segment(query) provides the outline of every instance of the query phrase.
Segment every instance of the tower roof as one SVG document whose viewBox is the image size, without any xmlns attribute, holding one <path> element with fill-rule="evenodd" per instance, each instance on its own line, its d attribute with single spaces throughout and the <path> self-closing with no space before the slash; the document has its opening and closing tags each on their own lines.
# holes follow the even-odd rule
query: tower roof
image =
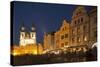
<svg viewBox="0 0 100 67">
<path fill-rule="evenodd" d="M 23 22 L 22 23 L 20 27 L 20 31 L 24 31 L 23 32 L 25 31 L 25 26 Z"/>
<path fill-rule="evenodd" d="M 35 26 L 36 25 L 32 24 L 31 31 L 35 32 L 36 31 Z"/>
</svg>

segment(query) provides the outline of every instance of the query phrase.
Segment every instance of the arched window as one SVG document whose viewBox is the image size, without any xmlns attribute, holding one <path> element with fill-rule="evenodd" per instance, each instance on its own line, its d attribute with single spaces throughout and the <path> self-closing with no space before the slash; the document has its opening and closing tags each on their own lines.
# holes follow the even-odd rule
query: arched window
<svg viewBox="0 0 100 67">
<path fill-rule="evenodd" d="M 34 34 L 32 34 L 32 37 L 34 37 Z"/>
<path fill-rule="evenodd" d="M 65 38 L 68 38 L 68 34 L 65 34 Z"/>
<path fill-rule="evenodd" d="M 64 43 L 63 44 L 62 42 L 61 47 L 64 47 Z"/>
</svg>

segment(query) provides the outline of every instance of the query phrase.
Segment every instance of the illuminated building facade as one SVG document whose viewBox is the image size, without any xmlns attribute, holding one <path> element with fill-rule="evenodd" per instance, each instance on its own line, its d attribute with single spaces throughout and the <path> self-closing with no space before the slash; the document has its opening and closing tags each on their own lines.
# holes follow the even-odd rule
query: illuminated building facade
<svg viewBox="0 0 100 67">
<path fill-rule="evenodd" d="M 20 36 L 20 43 L 19 41 L 20 46 L 25 46 L 31 44 L 36 44 L 36 34 L 35 27 L 33 27 L 31 28 L 31 32 L 26 32 L 26 30 L 24 26 L 21 27 Z"/>
<path fill-rule="evenodd" d="M 43 52 L 43 45 L 40 43 L 38 43 L 37 48 L 37 54 L 42 54 Z"/>
<path fill-rule="evenodd" d="M 95 44 L 93 43 L 97 42 L 97 7 L 94 7 L 90 12 L 89 16 L 90 18 L 90 38 L 91 36 L 90 40 L 91 40 L 90 44 Z"/>
<path fill-rule="evenodd" d="M 54 35 L 55 32 L 50 32 L 52 33 L 48 33 L 46 34 L 45 32 L 44 37 L 44 49 L 46 50 L 50 49 L 51 50 L 55 48 L 54 39 L 55 38 Z"/>
<path fill-rule="evenodd" d="M 73 13 L 72 17 L 71 22 L 70 22 L 65 19 L 63 21 L 61 25 L 57 31 L 56 32 L 44 33 L 43 45 L 40 43 L 36 44 L 36 32 L 34 26 L 30 29 L 33 30 L 29 33 L 27 33 L 25 28 L 23 25 L 20 32 L 20 43 L 19 41 L 20 46 L 16 47 L 18 46 L 14 46 L 13 49 L 14 49 L 12 53 L 14 54 L 12 55 L 20 54 L 18 55 L 22 54 L 20 55 L 25 54 L 42 54 L 44 52 L 45 54 L 45 50 L 52 50 L 56 49 L 67 48 L 69 49 L 73 47 L 74 48 L 70 50 L 74 51 L 77 50 L 77 51 L 84 50 L 82 51 L 87 51 L 88 48 L 92 45 L 97 42 L 97 9 L 95 6 L 88 14 L 87 12 L 85 8 L 86 7 L 80 6 L 76 8 L 73 12 Z"/>
<path fill-rule="evenodd" d="M 36 33 L 34 25 L 31 29 L 31 32 L 28 33 L 23 25 L 21 28 L 20 35 L 20 37 L 19 46 L 14 46 L 16 45 L 13 46 L 11 52 L 12 50 L 11 54 L 15 56 L 18 55 L 24 55 L 28 54 L 29 55 L 33 55 L 42 54 L 43 48 L 42 44 L 40 43 L 37 44 L 36 41 Z"/>
<path fill-rule="evenodd" d="M 69 22 L 64 19 L 63 22 L 63 23 L 60 28 L 59 31 L 58 30 L 55 34 L 55 44 L 57 48 L 66 47 L 68 47 L 70 44 L 70 26 Z"/>
<path fill-rule="evenodd" d="M 30 55 L 37 55 L 38 54 L 37 49 L 37 45 L 28 45 L 24 46 L 13 46 L 11 52 L 12 50 L 11 54 L 15 56 L 18 55 L 27 55 L 25 54 Z"/>
<path fill-rule="evenodd" d="M 71 22 L 68 22 L 65 18 L 62 23 L 62 24 L 59 29 L 60 30 L 57 30 L 54 34 L 54 44 L 56 49 L 58 49 L 64 47 L 74 47 L 76 51 L 76 48 L 79 48 L 80 51 L 81 47 L 85 52 L 87 48 L 88 49 L 90 45 L 93 45 L 96 41 L 97 43 L 97 8 L 95 7 L 89 12 L 86 11 L 85 7 L 81 6 L 78 6 L 73 12 L 73 13 L 72 17 Z M 51 37 L 49 33 L 48 35 L 44 35 L 44 44 L 45 48 L 49 49 L 50 47 L 50 45 L 47 45 L 50 43 L 51 45 L 50 41 L 50 37 Z"/>
<path fill-rule="evenodd" d="M 60 33 L 59 29 L 56 33 L 55 31 L 55 38 L 54 43 L 55 41 L 55 47 L 59 49 L 60 47 Z"/>
<path fill-rule="evenodd" d="M 86 10 L 85 11 L 85 7 L 80 6 L 78 7 L 77 7 L 73 13 L 71 24 L 71 45 L 74 46 L 88 45 L 88 43 L 90 39 L 90 26 L 89 17 Z"/>
</svg>

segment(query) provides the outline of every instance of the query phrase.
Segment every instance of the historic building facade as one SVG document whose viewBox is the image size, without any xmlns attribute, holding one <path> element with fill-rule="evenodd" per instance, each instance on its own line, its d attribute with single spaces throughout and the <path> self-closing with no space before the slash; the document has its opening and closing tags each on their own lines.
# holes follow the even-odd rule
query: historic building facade
<svg viewBox="0 0 100 67">
<path fill-rule="evenodd" d="M 59 30 L 59 32 L 58 30 L 55 34 L 55 43 L 56 47 L 60 48 L 63 47 L 68 47 L 70 44 L 70 26 L 69 22 L 64 19 L 62 24 Z"/>
<path fill-rule="evenodd" d="M 20 46 L 25 46 L 31 44 L 36 44 L 36 34 L 35 27 L 32 27 L 30 32 L 27 32 L 24 26 L 21 27 L 20 36 L 20 41 L 19 42 Z"/>
<path fill-rule="evenodd" d="M 88 12 L 86 11 L 85 7 L 81 6 L 78 6 L 73 12 L 73 13 L 72 17 L 71 22 L 68 22 L 65 18 L 62 23 L 62 24 L 59 29 L 59 30 L 56 31 L 53 36 L 55 37 L 52 39 L 51 40 L 51 36 L 50 34 L 46 35 L 44 35 L 44 44 L 45 48 L 48 48 L 46 49 L 50 48 L 50 44 L 52 44 L 51 41 L 52 40 L 54 39 L 54 43 L 53 44 L 55 45 L 55 49 L 64 48 L 62 47 L 67 47 L 71 48 L 69 47 L 73 48 L 72 47 L 78 50 L 82 49 L 82 50 L 86 51 L 86 49 L 88 49 L 90 45 L 91 45 L 96 42 L 97 42 L 97 8 L 95 7 L 91 10 Z"/>
<path fill-rule="evenodd" d="M 89 17 L 85 8 L 81 6 L 78 7 L 78 9 L 77 7 L 73 13 L 72 19 L 71 22 L 71 45 L 74 46 L 88 45 L 88 43 L 90 39 L 90 26 Z"/>
<path fill-rule="evenodd" d="M 31 28 L 31 32 L 27 32 L 25 27 L 23 26 L 22 25 L 20 33 L 20 37 L 19 46 L 14 45 L 13 47 L 12 45 L 11 54 L 15 56 L 18 55 L 25 55 L 25 54 L 29 55 L 33 55 L 42 54 L 43 51 L 43 47 L 41 43 L 36 43 L 36 32 L 35 27 L 33 27 Z"/>
<path fill-rule="evenodd" d="M 59 50 L 60 46 L 60 32 L 59 29 L 56 33 L 55 31 L 55 38 L 54 42 L 55 44 L 55 48 L 58 48 Z"/>
<path fill-rule="evenodd" d="M 54 41 L 54 32 L 50 32 L 52 33 L 45 33 L 44 36 L 44 49 L 46 50 L 50 49 L 51 50 L 55 48 Z"/>
<path fill-rule="evenodd" d="M 93 45 L 93 44 L 97 42 L 97 7 L 93 7 L 88 13 L 85 8 L 86 7 L 80 6 L 78 6 L 73 12 L 72 18 L 70 22 L 68 22 L 65 18 L 63 21 L 61 25 L 57 31 L 56 32 L 44 33 L 43 45 L 40 43 L 37 44 L 36 41 L 36 31 L 34 25 L 32 28 L 31 26 L 31 31 L 29 32 L 27 32 L 25 27 L 23 25 L 21 28 L 20 33 L 20 37 L 19 46 L 13 46 L 12 49 L 11 54 L 16 56 L 17 55 L 31 54 L 35 55 L 39 54 L 43 54 L 43 51 L 45 54 L 45 50 L 52 50 L 64 48 L 68 48 L 69 52 L 70 50 L 73 51 L 81 51 L 79 50 L 87 51 L 87 49 Z"/>
<path fill-rule="evenodd" d="M 97 42 L 97 7 L 93 7 L 89 14 L 90 20 L 90 38 L 91 36 L 90 40 L 90 44 L 95 44 L 93 43 Z"/>
<path fill-rule="evenodd" d="M 40 43 L 38 43 L 37 50 L 37 54 L 42 54 L 43 52 L 43 45 Z"/>
</svg>

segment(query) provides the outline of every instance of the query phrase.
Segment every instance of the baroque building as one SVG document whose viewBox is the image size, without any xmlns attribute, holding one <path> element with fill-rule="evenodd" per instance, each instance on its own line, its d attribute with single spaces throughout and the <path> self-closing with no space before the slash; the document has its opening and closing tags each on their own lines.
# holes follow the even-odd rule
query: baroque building
<svg viewBox="0 0 100 67">
<path fill-rule="evenodd" d="M 29 33 L 24 26 L 22 26 L 20 32 L 20 37 L 19 46 L 14 45 L 11 50 L 11 54 L 14 56 L 20 55 L 24 55 L 28 54 L 29 55 L 33 55 L 42 54 L 43 50 L 43 47 L 41 43 L 36 43 L 36 31 L 34 26 L 30 28 L 32 29 L 31 30 Z"/>
<path fill-rule="evenodd" d="M 22 25 L 20 32 L 20 41 L 19 42 L 20 46 L 25 46 L 31 44 L 36 44 L 36 34 L 35 27 L 33 27 L 35 26 L 31 27 L 31 31 L 29 32 L 27 32 L 25 27 L 23 26 Z"/>
<path fill-rule="evenodd" d="M 62 24 L 59 30 L 59 32 L 58 30 L 55 34 L 55 44 L 57 48 L 66 47 L 68 47 L 70 44 L 70 26 L 69 22 L 64 19 Z"/>
<path fill-rule="evenodd" d="M 74 10 L 71 22 L 71 45 L 74 46 L 88 45 L 88 43 L 90 39 L 90 26 L 89 17 L 85 8 L 86 7 L 80 6 L 78 7 Z"/>
<path fill-rule="evenodd" d="M 90 21 L 90 44 L 93 44 L 97 42 L 97 7 L 93 7 L 89 13 Z"/>
<path fill-rule="evenodd" d="M 52 49 L 58 49 L 66 47 L 70 48 L 74 48 L 74 50 L 81 50 L 85 51 L 90 48 L 91 48 L 92 45 L 97 42 L 97 9 L 96 7 L 92 7 L 92 9 L 87 12 L 86 8 L 82 6 L 78 6 L 73 12 L 71 22 L 68 22 L 65 18 L 62 23 L 62 24 L 59 29 L 60 30 L 57 30 L 54 34 L 54 35 L 49 34 L 45 34 L 44 37 L 44 45 L 45 49 L 50 49 L 51 44 L 52 45 L 51 41 L 52 42 L 51 40 L 55 40 L 54 41 L 53 45 L 56 47 Z M 54 38 L 52 39 L 51 37 L 53 36 Z M 73 52 L 73 49 L 72 50 Z"/>
</svg>

